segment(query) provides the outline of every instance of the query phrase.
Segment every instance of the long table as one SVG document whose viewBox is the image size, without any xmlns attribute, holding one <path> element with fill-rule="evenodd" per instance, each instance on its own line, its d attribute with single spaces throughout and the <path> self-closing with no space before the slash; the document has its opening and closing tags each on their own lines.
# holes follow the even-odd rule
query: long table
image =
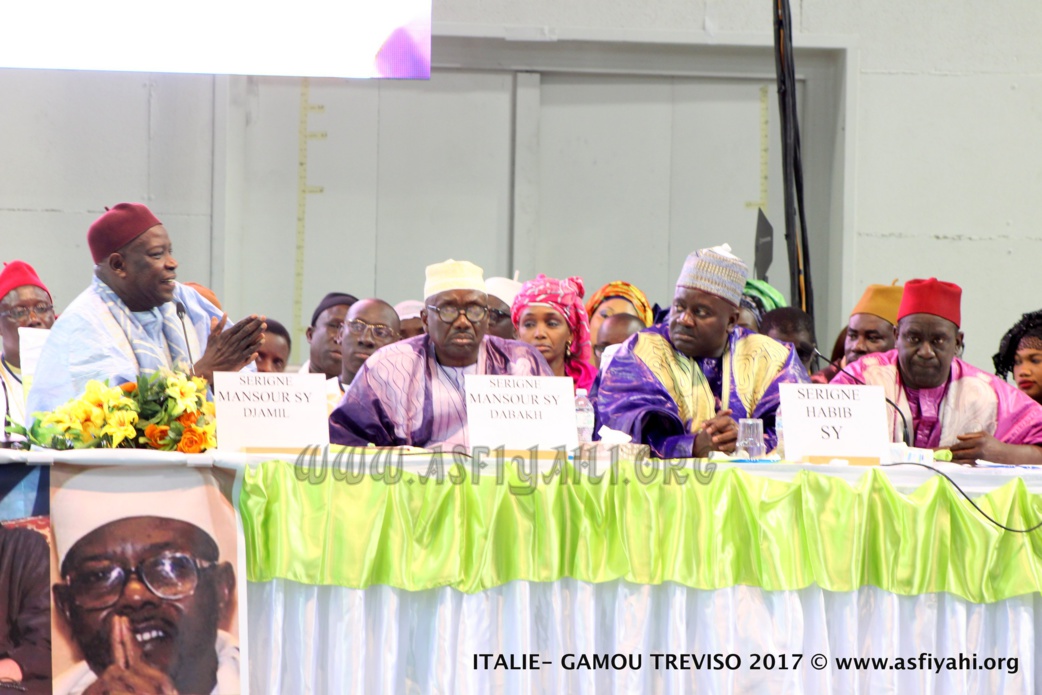
<svg viewBox="0 0 1042 695">
<path fill-rule="evenodd" d="M 667 462 L 656 467 L 623 459 L 598 481 L 573 461 L 553 470 L 544 463 L 537 482 L 512 463 L 496 471 L 435 462 L 421 452 L 404 456 L 402 469 L 369 459 L 364 469 L 333 460 L 302 468 L 283 455 L 167 456 L 162 465 L 213 465 L 241 470 L 240 512 L 246 545 L 249 682 L 253 693 L 467 693 L 768 692 L 1042 693 L 1035 675 L 1042 625 L 1042 536 L 1004 531 L 983 517 L 945 478 L 925 469 L 763 464 L 720 465 L 711 472 L 696 462 Z M 940 466 L 987 513 L 1008 527 L 1027 528 L 1042 518 L 1042 470 L 968 467 Z M 104 452 L 31 452 L 41 464 L 48 455 L 75 463 L 102 463 Z M 19 460 L 23 452 L 0 452 L 0 460 Z M 890 659 L 858 664 L 849 658 Z"/>
</svg>

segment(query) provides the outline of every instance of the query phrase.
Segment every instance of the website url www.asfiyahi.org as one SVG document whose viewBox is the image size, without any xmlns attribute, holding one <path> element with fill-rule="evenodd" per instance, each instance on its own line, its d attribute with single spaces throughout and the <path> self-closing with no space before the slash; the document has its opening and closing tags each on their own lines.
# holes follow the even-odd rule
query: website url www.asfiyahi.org
<svg viewBox="0 0 1042 695">
<path fill-rule="evenodd" d="M 938 674 L 944 671 L 1004 671 L 1010 674 L 1018 674 L 1019 664 L 1018 657 L 986 657 L 981 659 L 975 654 L 967 656 L 961 653 L 956 657 L 942 657 L 925 652 L 913 657 L 832 657 L 837 670 L 882 671 L 931 671 Z"/>
<path fill-rule="evenodd" d="M 408 484 L 459 485 L 466 483 L 476 484 L 483 478 L 493 478 L 498 485 L 508 484 L 513 495 L 531 494 L 539 484 L 546 485 L 556 480 L 564 484 L 581 482 L 584 478 L 597 485 L 604 479 L 609 485 L 650 484 L 660 481 L 666 485 L 692 482 L 709 484 L 717 468 L 716 462 L 701 460 L 680 460 L 664 461 L 648 459 L 642 454 L 631 457 L 625 473 L 619 468 L 624 458 L 616 445 L 605 450 L 607 461 L 588 449 L 579 448 L 570 451 L 561 446 L 542 451 L 536 446 L 511 457 L 505 448 L 475 447 L 471 449 L 460 447 L 444 450 L 440 447 L 407 455 L 399 448 L 337 448 L 313 446 L 301 450 L 294 464 L 294 476 L 302 482 L 321 484 L 329 477 L 338 482 L 357 484 L 368 478 L 390 485 L 402 482 L 405 468 L 416 474 L 403 480 Z M 516 471 L 518 482 L 507 476 L 508 463 Z"/>
</svg>

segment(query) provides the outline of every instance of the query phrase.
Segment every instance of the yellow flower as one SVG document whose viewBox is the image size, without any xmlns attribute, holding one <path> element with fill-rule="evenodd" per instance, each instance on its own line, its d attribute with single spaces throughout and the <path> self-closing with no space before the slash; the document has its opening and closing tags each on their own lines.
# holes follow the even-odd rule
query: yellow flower
<svg viewBox="0 0 1042 695">
<path fill-rule="evenodd" d="M 117 425 L 111 422 L 101 429 L 101 435 L 109 435 L 112 440 L 112 447 L 116 448 L 126 439 L 131 439 L 136 436 L 136 430 L 133 425 Z"/>
<path fill-rule="evenodd" d="M 195 407 L 196 400 L 199 396 L 199 391 L 194 380 L 190 381 L 186 379 L 181 375 L 174 375 L 168 378 L 165 391 L 166 395 L 173 399 L 175 403 L 172 413 L 174 417 L 180 416 L 186 409 Z"/>
<path fill-rule="evenodd" d="M 118 387 L 110 387 L 96 380 L 92 380 L 87 383 L 84 395 L 78 400 L 89 405 L 100 408 L 106 408 L 111 407 L 125 397 L 123 390 Z"/>
<path fill-rule="evenodd" d="M 202 413 L 206 416 L 211 418 L 215 416 L 215 404 L 211 401 L 208 400 L 203 402 L 201 407 Z"/>
<path fill-rule="evenodd" d="M 133 427 L 138 422 L 138 413 L 129 409 L 116 409 L 109 413 L 107 419 L 107 424 L 119 428 Z"/>
<path fill-rule="evenodd" d="M 84 394 L 79 398 L 72 402 L 79 402 L 87 404 L 101 406 L 103 403 L 102 392 L 106 387 L 100 382 L 96 380 L 92 380 L 87 383 Z"/>
<path fill-rule="evenodd" d="M 102 407 L 91 407 L 89 415 L 89 422 L 95 427 L 102 427 L 106 422 L 107 415 L 106 408 Z"/>
<path fill-rule="evenodd" d="M 79 429 L 79 420 L 70 416 L 70 414 L 64 409 L 60 408 L 48 413 L 40 420 L 42 425 L 48 427 L 56 427 L 63 431 L 67 431 L 73 428 Z"/>
<path fill-rule="evenodd" d="M 94 440 L 98 429 L 91 422 L 87 421 L 87 422 L 82 423 L 82 427 L 79 431 L 79 438 L 85 443 L 89 443 Z"/>
<path fill-rule="evenodd" d="M 69 404 L 72 418 L 79 422 L 85 428 L 90 427 L 92 429 L 103 425 L 105 421 L 105 412 L 103 408 L 88 402 L 82 401 L 74 401 Z"/>
<path fill-rule="evenodd" d="M 205 445 L 203 446 L 203 450 L 216 448 L 217 444 L 216 437 L 216 423 L 211 421 L 199 429 L 205 434 Z"/>
</svg>

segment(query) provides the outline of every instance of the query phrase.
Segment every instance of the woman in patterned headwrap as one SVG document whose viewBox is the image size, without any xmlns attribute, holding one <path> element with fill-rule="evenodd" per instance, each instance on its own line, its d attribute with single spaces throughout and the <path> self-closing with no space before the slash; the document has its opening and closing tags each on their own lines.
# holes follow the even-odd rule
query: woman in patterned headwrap
<svg viewBox="0 0 1042 695">
<path fill-rule="evenodd" d="M 1012 372 L 1018 388 L 1036 401 L 1042 403 L 1042 310 L 1034 312 L 1026 313 L 1001 339 L 998 353 L 992 357 L 997 376 L 1004 379 Z"/>
<path fill-rule="evenodd" d="M 592 354 L 589 323 L 582 302 L 584 287 L 581 278 L 576 277 L 560 280 L 541 275 L 525 283 L 514 299 L 511 314 L 519 339 L 534 346 L 546 358 L 555 376 L 572 376 L 576 388 L 590 389 L 597 371 L 591 364 Z"/>
<path fill-rule="evenodd" d="M 647 327 L 655 323 L 653 310 L 644 293 L 633 285 L 623 281 L 613 281 L 603 286 L 590 298 L 585 307 L 589 322 L 591 336 L 596 337 L 601 324 L 608 317 L 616 313 L 628 313 L 639 317 Z"/>
</svg>

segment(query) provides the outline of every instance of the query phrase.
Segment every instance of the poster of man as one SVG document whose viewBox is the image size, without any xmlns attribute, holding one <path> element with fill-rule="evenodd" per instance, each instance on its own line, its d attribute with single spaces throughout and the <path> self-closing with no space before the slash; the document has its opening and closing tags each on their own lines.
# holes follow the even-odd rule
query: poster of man
<svg viewBox="0 0 1042 695">
<path fill-rule="evenodd" d="M 236 625 L 238 576 L 234 511 L 229 500 L 230 482 L 218 480 L 223 472 L 170 466 L 152 467 L 113 466 L 89 468 L 56 466 L 52 474 L 51 510 L 56 560 L 53 577 L 54 653 L 55 695 L 93 695 L 128 692 L 170 695 L 239 693 L 240 689 L 240 660 Z"/>
</svg>

